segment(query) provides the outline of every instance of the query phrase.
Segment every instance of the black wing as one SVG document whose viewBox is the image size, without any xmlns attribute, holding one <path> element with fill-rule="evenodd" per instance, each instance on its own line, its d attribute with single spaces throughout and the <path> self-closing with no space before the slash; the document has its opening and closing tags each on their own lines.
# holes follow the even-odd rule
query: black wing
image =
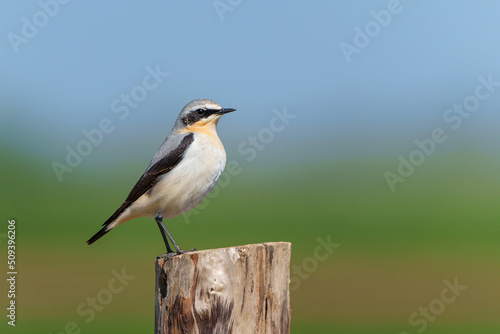
<svg viewBox="0 0 500 334">
<path fill-rule="evenodd" d="M 169 172 L 178 165 L 188 147 L 190 146 L 194 139 L 194 134 L 190 133 L 184 137 L 176 149 L 172 150 L 168 155 L 158 161 L 144 172 L 144 173 L 135 185 L 124 202 L 114 214 L 103 224 L 103 228 L 86 242 L 90 245 L 108 232 L 107 226 L 117 219 L 129 206 L 150 189 L 157 183 L 160 176 Z"/>
</svg>

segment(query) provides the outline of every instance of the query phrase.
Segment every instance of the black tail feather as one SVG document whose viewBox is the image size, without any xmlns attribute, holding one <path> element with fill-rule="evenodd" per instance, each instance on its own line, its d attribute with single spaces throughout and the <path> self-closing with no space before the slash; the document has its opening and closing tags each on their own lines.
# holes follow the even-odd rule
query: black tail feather
<svg viewBox="0 0 500 334">
<path fill-rule="evenodd" d="M 96 241 L 110 231 L 112 230 L 110 228 L 108 231 L 107 227 L 117 219 L 130 204 L 130 202 L 125 201 L 120 207 L 107 221 L 103 223 L 104 227 L 100 230 L 92 237 L 87 241 L 87 244 L 90 245 Z"/>
<path fill-rule="evenodd" d="M 99 239 L 103 236 L 110 231 L 109 229 L 108 231 L 107 226 L 105 226 L 100 230 L 86 242 L 88 243 L 86 244 L 90 245 Z"/>
</svg>

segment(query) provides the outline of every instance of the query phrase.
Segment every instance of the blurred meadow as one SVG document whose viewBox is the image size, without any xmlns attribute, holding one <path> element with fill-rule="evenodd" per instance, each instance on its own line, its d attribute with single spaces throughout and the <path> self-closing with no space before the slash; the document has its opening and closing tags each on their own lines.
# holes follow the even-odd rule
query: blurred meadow
<svg viewBox="0 0 500 334">
<path fill-rule="evenodd" d="M 154 330 L 154 258 L 165 250 L 153 218 L 139 218 L 120 226 L 90 247 L 85 244 L 124 199 L 173 125 L 180 109 L 193 98 L 210 98 L 237 111 L 221 119 L 218 131 L 234 169 L 227 170 L 208 199 L 192 212 L 166 222 L 181 247 L 205 249 L 274 241 L 288 241 L 293 243 L 291 277 L 292 333 L 429 333 L 498 333 L 500 329 L 500 232 L 498 199 L 500 194 L 500 111 L 499 21 L 500 4 L 487 1 L 400 2 L 398 13 L 364 46 L 347 58 L 341 43 L 356 45 L 356 31 L 392 9 L 387 1 L 329 2 L 224 2 L 231 10 L 215 1 L 198 4 L 184 3 L 124 4 L 118 1 L 59 4 L 57 13 L 15 52 L 9 33 L 22 34 L 23 16 L 33 21 L 33 15 L 45 8 L 36 1 L 4 1 L 0 7 L 2 41 L 0 69 L 1 150 L 2 256 L 6 258 L 7 219 L 16 219 L 17 271 L 16 328 L 9 326 L 4 314 L 1 333 L 146 333 Z M 117 98 L 124 108 L 123 96 L 142 84 L 145 75 L 158 67 L 166 73 L 144 99 L 118 113 L 111 107 Z M 97 128 L 105 118 L 115 126 L 72 167 L 67 162 L 68 149 L 77 151 L 87 132 Z M 105 294 L 117 272 L 128 275 L 119 292 Z M 473 112 L 450 111 L 456 105 L 478 100 Z M 429 144 L 435 129 L 443 130 L 446 140 Z M 55 162 L 70 168 L 58 176 Z M 7 289 L 2 288 L 2 305 L 7 306 Z M 399 179 L 391 187 L 387 172 Z M 415 141 L 427 143 L 428 155 Z"/>
</svg>

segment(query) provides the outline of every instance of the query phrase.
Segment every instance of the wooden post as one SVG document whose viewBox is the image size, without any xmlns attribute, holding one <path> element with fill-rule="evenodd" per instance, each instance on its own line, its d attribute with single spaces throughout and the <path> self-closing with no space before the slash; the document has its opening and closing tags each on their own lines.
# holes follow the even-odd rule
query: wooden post
<svg viewBox="0 0 500 334">
<path fill-rule="evenodd" d="M 289 294 L 289 280 L 291 249 L 291 242 L 273 242 L 191 252 L 169 258 L 166 261 L 162 258 L 156 260 L 156 277 L 155 334 L 194 333 L 198 334 L 227 333 L 241 334 L 250 333 L 266 334 L 289 333 L 291 313 Z"/>
</svg>

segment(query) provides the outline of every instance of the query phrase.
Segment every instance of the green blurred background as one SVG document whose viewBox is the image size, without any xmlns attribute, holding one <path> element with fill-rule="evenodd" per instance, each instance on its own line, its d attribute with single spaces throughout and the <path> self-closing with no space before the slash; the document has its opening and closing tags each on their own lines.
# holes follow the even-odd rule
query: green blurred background
<svg viewBox="0 0 500 334">
<path fill-rule="evenodd" d="M 448 109 L 474 95 L 481 78 L 499 78 L 499 4 L 487 1 L 400 2 L 401 11 L 348 61 L 341 49 L 341 42 L 355 45 L 357 27 L 363 28 L 389 7 L 387 1 L 327 2 L 232 2 L 178 3 L 124 3 L 117 1 L 55 4 L 50 1 L 4 1 L 0 7 L 2 40 L 0 70 L 1 148 L 2 254 L 6 254 L 7 219 L 17 220 L 17 327 L 1 324 L 1 333 L 150 333 L 154 327 L 154 260 L 165 248 L 153 219 L 140 218 L 119 227 L 89 248 L 85 243 L 122 202 L 173 125 L 179 110 L 193 98 L 212 98 L 223 106 L 239 109 L 220 121 L 219 130 L 230 160 L 239 166 L 236 173 L 225 173 L 209 198 L 192 212 L 166 223 L 182 247 L 204 249 L 274 241 L 292 241 L 292 333 L 498 333 L 500 329 L 500 252 L 499 237 L 500 149 L 500 94 L 494 90 L 455 130 L 445 118 Z M 401 157 L 407 160 L 418 147 L 414 141 L 428 139 L 435 128 L 442 128 L 448 138 L 392 190 L 384 175 L 397 172 Z M 53 162 L 66 164 L 67 151 L 87 139 L 81 131 L 95 129 L 103 118 L 111 119 L 115 128 L 73 169 L 57 178 Z M 147 68 L 158 66 L 169 75 L 121 120 L 110 105 L 142 83 Z M 113 294 L 91 319 L 77 310 L 107 289 L 114 270 L 134 276 L 120 293 Z M 15 49 L 8 33 L 23 34 L 23 18 L 33 21 L 37 12 L 59 9 L 37 33 Z M 315 258 L 316 250 L 327 239 L 337 246 L 326 259 Z M 277 113 L 292 115 L 279 131 L 269 131 Z M 451 303 L 442 302 L 452 295 L 446 284 L 457 281 L 462 289 Z M 7 306 L 6 289 L 2 289 L 2 305 Z"/>
</svg>

